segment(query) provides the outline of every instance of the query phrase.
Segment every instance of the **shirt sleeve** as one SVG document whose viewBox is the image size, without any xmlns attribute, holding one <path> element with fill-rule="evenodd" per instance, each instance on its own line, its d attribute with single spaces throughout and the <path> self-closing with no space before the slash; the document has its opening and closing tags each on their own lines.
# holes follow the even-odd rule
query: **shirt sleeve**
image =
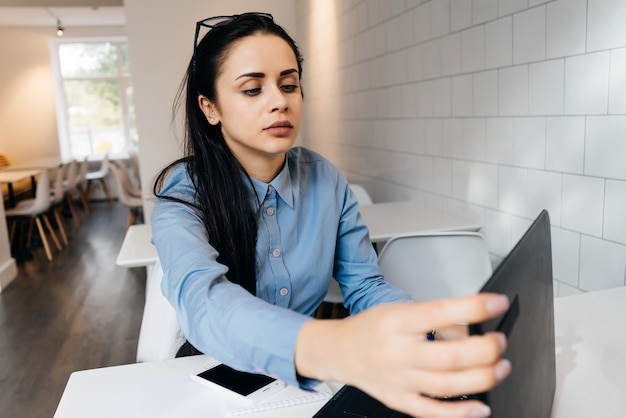
<svg viewBox="0 0 626 418">
<path fill-rule="evenodd" d="M 340 285 L 344 299 L 344 304 L 349 310 L 353 314 L 383 303 L 402 302 L 411 301 L 410 296 L 403 291 L 394 287 L 384 280 L 377 263 L 377 254 L 370 240 L 368 230 L 359 212 L 359 204 L 346 179 L 340 176 L 337 189 L 338 201 L 343 203 L 337 237 L 334 273 L 334 277 Z"/>
<path fill-rule="evenodd" d="M 161 290 L 176 310 L 181 329 L 188 340 L 201 351 L 239 370 L 268 374 L 281 379 L 290 384 L 307 388 L 314 381 L 298 380 L 294 364 L 295 344 L 302 325 L 312 318 L 284 308 L 275 306 L 251 294 L 240 286 L 230 282 L 225 278 L 228 268 L 217 262 L 218 253 L 208 242 L 204 226 L 192 207 L 185 204 L 157 198 L 152 218 L 153 242 L 157 249 L 164 272 Z M 168 176 L 161 193 L 187 201 L 193 199 L 193 191 L 184 170 L 177 166 Z"/>
</svg>

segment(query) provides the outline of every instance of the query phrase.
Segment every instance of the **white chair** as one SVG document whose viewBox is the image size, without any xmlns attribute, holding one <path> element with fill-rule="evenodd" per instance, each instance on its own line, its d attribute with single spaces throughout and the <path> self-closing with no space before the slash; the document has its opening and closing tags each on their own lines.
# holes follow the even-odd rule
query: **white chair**
<svg viewBox="0 0 626 418">
<path fill-rule="evenodd" d="M 141 189 L 135 184 L 125 163 L 121 161 L 113 162 L 119 169 L 123 179 L 124 186 L 127 191 L 131 196 L 138 197 L 142 197 Z"/>
<path fill-rule="evenodd" d="M 75 228 L 76 227 L 80 226 L 81 218 L 79 214 L 74 200 L 76 195 L 78 194 L 78 186 L 79 176 L 78 170 L 79 168 L 77 160 L 73 160 L 63 166 L 64 174 L 64 190 L 65 198 L 71 214 Z"/>
<path fill-rule="evenodd" d="M 33 222 L 36 223 L 38 231 L 44 247 L 46 255 L 49 261 L 52 261 L 52 254 L 45 231 L 42 224 L 41 220 L 43 220 L 57 249 L 60 251 L 62 247 L 52 227 L 46 214 L 50 207 L 50 191 L 49 174 L 48 170 L 43 170 L 37 183 L 36 190 L 36 194 L 34 198 L 22 200 L 14 207 L 5 211 L 5 215 L 9 218 L 29 218 L 30 221 L 27 239 L 27 247 L 30 247 L 30 243 L 32 238 Z M 11 225 L 10 234 L 10 241 L 14 238 L 17 219 L 14 219 Z"/>
<path fill-rule="evenodd" d="M 119 168 L 114 163 L 109 163 L 108 170 L 112 172 L 118 192 L 118 197 L 120 202 L 129 208 L 129 213 L 127 218 L 126 229 L 127 230 L 129 226 L 135 223 L 138 216 L 143 207 L 143 202 L 142 198 L 130 195 L 126 188 L 123 176 Z"/>
<path fill-rule="evenodd" d="M 88 160 L 86 156 L 78 165 L 78 172 L 76 184 L 76 188 L 77 194 L 81 201 L 86 214 L 90 214 L 90 207 L 89 202 L 87 196 L 87 191 L 88 181 L 87 177 L 88 169 Z"/>
<path fill-rule="evenodd" d="M 68 245 L 69 241 L 67 228 L 62 215 L 62 208 L 65 197 L 64 184 L 64 175 L 62 167 L 58 167 L 51 171 L 55 180 L 51 183 L 52 189 L 50 196 L 50 208 L 54 216 L 60 231 L 64 244 Z"/>
<path fill-rule="evenodd" d="M 129 153 L 131 165 L 133 173 L 138 185 L 139 185 L 140 188 L 141 182 L 140 165 L 139 160 L 139 156 L 137 152 L 133 151 Z"/>
<path fill-rule="evenodd" d="M 98 182 L 101 184 L 109 202 L 113 203 L 113 199 L 108 187 L 107 181 L 106 181 L 108 173 L 109 165 L 108 154 L 104 154 L 101 165 L 99 170 L 91 172 L 86 172 L 87 186 L 86 194 L 87 198 L 89 198 L 93 182 Z"/>
<path fill-rule="evenodd" d="M 355 194 L 360 206 L 370 205 L 373 204 L 373 200 L 365 188 L 359 184 L 350 183 L 350 187 L 353 193 Z"/>
<path fill-rule="evenodd" d="M 163 275 L 162 265 L 158 261 L 149 271 L 146 283 L 146 297 L 136 356 L 137 362 L 159 361 L 174 358 L 178 348 L 186 341 L 180 329 L 175 310 L 167 300 L 161 290 L 161 283 Z"/>
<path fill-rule="evenodd" d="M 493 272 L 488 251 L 483 236 L 474 232 L 434 232 L 393 237 L 388 241 L 379 254 L 378 263 L 386 281 L 408 293 L 416 301 L 423 301 L 476 294 Z"/>
</svg>

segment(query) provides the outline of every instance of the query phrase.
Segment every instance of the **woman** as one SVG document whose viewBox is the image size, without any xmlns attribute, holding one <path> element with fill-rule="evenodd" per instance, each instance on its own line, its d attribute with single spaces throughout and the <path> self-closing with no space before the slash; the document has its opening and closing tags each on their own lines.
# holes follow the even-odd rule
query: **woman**
<svg viewBox="0 0 626 418">
<path fill-rule="evenodd" d="M 153 239 L 164 269 L 163 292 L 176 309 L 181 327 L 190 344 L 182 350 L 204 352 L 237 369 L 274 375 L 289 383 L 310 389 L 318 379 L 340 381 L 357 386 L 395 409 L 420 416 L 488 417 L 489 409 L 477 401 L 445 403 L 424 395 L 450 396 L 487 390 L 510 373 L 510 363 L 499 359 L 507 341 L 497 334 L 429 344 L 425 339 L 426 331 L 456 323 L 482 321 L 506 311 L 509 301 L 503 296 L 487 295 L 421 304 L 409 303 L 408 295 L 388 285 L 381 276 L 366 228 L 359 215 L 357 202 L 340 171 L 319 155 L 302 148 L 292 148 L 300 126 L 303 96 L 300 84 L 302 58 L 292 38 L 265 13 L 248 13 L 236 16 L 212 18 L 197 23 L 196 34 L 204 26 L 210 29 L 196 47 L 186 75 L 186 156 L 161 172 L 155 184 L 156 201 L 153 217 Z M 315 320 L 310 316 L 322 302 L 332 276 L 339 282 L 351 317 L 341 320 Z"/>
</svg>

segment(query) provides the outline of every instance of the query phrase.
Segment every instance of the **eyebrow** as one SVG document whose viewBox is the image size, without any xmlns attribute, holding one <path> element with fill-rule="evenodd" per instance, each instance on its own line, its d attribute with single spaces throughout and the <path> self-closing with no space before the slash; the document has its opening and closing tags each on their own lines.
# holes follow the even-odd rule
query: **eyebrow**
<svg viewBox="0 0 626 418">
<path fill-rule="evenodd" d="M 259 78 L 263 78 L 265 77 L 265 73 L 259 72 L 253 72 L 249 73 L 246 73 L 239 76 L 234 80 L 237 80 L 244 77 Z M 280 72 L 280 76 L 282 77 L 293 73 L 297 73 L 298 69 L 292 68 Z"/>
</svg>

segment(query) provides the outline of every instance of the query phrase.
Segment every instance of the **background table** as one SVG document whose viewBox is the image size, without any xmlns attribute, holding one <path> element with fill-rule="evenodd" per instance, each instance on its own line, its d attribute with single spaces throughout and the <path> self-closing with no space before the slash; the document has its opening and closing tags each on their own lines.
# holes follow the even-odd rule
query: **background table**
<svg viewBox="0 0 626 418">
<path fill-rule="evenodd" d="M 129 227 L 126 233 L 116 261 L 116 265 L 124 267 L 147 267 L 154 264 L 158 259 L 158 255 L 156 249 L 151 243 L 152 232 L 150 224 L 137 224 Z"/>
<path fill-rule="evenodd" d="M 479 231 L 482 225 L 463 218 L 436 211 L 416 202 L 408 201 L 400 201 L 396 202 L 376 203 L 369 205 L 360 206 L 360 213 L 369 230 L 371 242 L 378 242 L 386 241 L 397 235 L 435 231 Z"/>
<path fill-rule="evenodd" d="M 31 169 L 27 170 L 4 170 L 0 171 L 0 183 L 7 184 L 8 188 L 9 198 L 9 207 L 15 206 L 15 197 L 13 189 L 13 183 L 26 179 L 30 178 L 33 194 L 36 189 L 36 182 L 35 177 L 42 171 L 38 169 Z"/>
<path fill-rule="evenodd" d="M 626 368 L 622 358 L 626 350 L 626 332 L 623 325 L 626 314 L 626 287 L 562 298 L 555 300 L 555 320 L 557 385 L 552 418 L 624 418 L 626 410 Z M 218 395 L 188 378 L 190 371 L 201 369 L 205 361 L 202 355 L 153 363 L 144 363 L 76 372 L 71 375 L 56 413 L 55 418 L 94 417 L 134 417 L 139 416 L 162 417 L 224 417 L 223 401 Z M 249 416 L 278 418 L 310 417 L 322 406 L 316 403 Z M 340 386 L 330 383 L 331 388 L 336 390 Z"/>
</svg>

